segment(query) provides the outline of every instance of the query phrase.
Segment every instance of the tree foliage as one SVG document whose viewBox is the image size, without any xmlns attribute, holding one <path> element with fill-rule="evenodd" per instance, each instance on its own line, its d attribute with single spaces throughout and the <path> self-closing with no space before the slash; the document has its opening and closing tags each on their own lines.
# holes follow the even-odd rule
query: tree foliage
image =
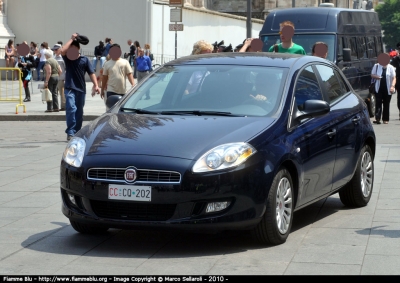
<svg viewBox="0 0 400 283">
<path fill-rule="evenodd" d="M 398 42 L 400 42 L 400 0 L 384 0 L 384 4 L 380 4 L 375 7 L 375 10 L 378 14 L 384 33 L 383 41 L 388 49 L 395 49 Z"/>
</svg>

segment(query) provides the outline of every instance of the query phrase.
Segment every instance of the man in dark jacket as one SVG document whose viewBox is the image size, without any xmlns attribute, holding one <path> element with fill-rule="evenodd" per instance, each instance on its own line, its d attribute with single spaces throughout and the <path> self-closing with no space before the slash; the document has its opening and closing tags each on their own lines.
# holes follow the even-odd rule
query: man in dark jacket
<svg viewBox="0 0 400 283">
<path fill-rule="evenodd" d="M 99 41 L 99 45 L 95 47 L 94 51 L 93 66 L 94 71 L 96 72 L 97 61 L 101 62 L 100 63 L 100 67 L 101 69 L 104 64 L 105 60 L 105 56 L 103 56 L 103 54 L 105 50 L 104 42 L 103 41 Z"/>
<path fill-rule="evenodd" d="M 398 52 L 397 56 L 393 57 L 390 63 L 392 66 L 396 68 L 396 83 L 395 87 L 397 94 L 397 105 L 399 112 L 399 120 L 400 118 L 400 43 L 399 41 L 396 45 L 397 50 Z"/>
<path fill-rule="evenodd" d="M 132 40 L 129 39 L 127 42 L 127 45 L 128 43 L 130 49 L 129 52 L 124 54 L 125 56 L 123 57 L 128 58 L 129 64 L 130 62 L 131 67 L 134 67 L 134 61 L 136 52 L 136 48 L 132 41 Z"/>
<path fill-rule="evenodd" d="M 25 91 L 25 97 L 24 102 L 30 102 L 31 100 L 29 87 L 29 83 L 32 78 L 32 73 L 31 69 L 34 65 L 33 66 L 35 58 L 31 55 L 29 54 L 26 56 L 20 56 L 18 62 L 18 67 L 21 69 L 22 73 L 23 86 Z"/>
</svg>

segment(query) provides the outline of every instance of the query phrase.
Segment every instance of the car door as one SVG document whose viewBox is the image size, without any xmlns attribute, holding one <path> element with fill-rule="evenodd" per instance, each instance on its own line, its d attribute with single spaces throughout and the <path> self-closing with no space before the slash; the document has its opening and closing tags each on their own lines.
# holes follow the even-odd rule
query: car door
<svg viewBox="0 0 400 283">
<path fill-rule="evenodd" d="M 360 128 L 362 106 L 358 97 L 351 91 L 342 75 L 333 67 L 328 65 L 316 64 L 316 68 L 323 87 L 323 92 L 326 100 L 330 105 L 331 125 L 336 128 L 337 132 L 336 147 L 336 158 L 333 174 L 333 189 L 337 188 L 344 185 L 350 181 L 356 165 L 361 143 L 361 135 Z"/>
<path fill-rule="evenodd" d="M 300 179 L 301 183 L 299 192 L 298 205 L 300 206 L 330 192 L 332 184 L 333 171 L 335 160 L 336 128 L 330 124 L 331 119 L 330 112 L 329 113 L 316 117 L 299 121 L 292 131 L 291 136 L 293 145 L 303 169 Z M 296 108 L 301 112 L 303 103 L 307 100 L 311 99 L 324 100 L 319 82 L 315 74 L 315 70 L 312 66 L 308 66 L 300 72 L 296 82 L 294 95 L 295 101 L 293 107 L 292 116 L 296 112 Z"/>
</svg>

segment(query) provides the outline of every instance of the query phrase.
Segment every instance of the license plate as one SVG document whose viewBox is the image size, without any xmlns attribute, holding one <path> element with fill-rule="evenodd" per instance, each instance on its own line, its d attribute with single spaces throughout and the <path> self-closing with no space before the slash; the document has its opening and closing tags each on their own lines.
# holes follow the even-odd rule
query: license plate
<svg viewBox="0 0 400 283">
<path fill-rule="evenodd" d="M 108 195 L 108 199 L 120 200 L 139 201 L 151 201 L 151 186 L 144 186 L 122 185 L 116 185 L 110 184 L 109 186 Z"/>
</svg>

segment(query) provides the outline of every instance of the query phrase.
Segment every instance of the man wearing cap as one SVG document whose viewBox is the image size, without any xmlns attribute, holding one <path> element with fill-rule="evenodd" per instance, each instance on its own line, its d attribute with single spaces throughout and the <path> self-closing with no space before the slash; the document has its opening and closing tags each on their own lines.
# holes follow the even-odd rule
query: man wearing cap
<svg viewBox="0 0 400 283">
<path fill-rule="evenodd" d="M 83 110 L 85 102 L 86 90 L 85 74 L 87 72 L 93 84 L 92 92 L 92 96 L 100 93 L 100 89 L 99 89 L 92 65 L 86 56 L 81 56 L 79 52 L 80 48 L 80 43 L 86 44 L 90 41 L 85 37 L 74 33 L 71 37 L 61 49 L 61 54 L 66 67 L 64 90 L 66 102 L 66 121 L 67 127 L 66 131 L 67 136 L 67 140 L 69 140 L 81 129 L 83 120 Z"/>
<path fill-rule="evenodd" d="M 65 72 L 66 66 L 65 68 L 65 63 L 61 55 L 61 44 L 56 44 L 55 43 L 51 50 L 53 51 L 55 55 L 54 58 L 58 63 L 61 69 L 61 73 L 59 76 L 57 87 L 61 100 L 61 106 L 59 110 L 60 111 L 65 111 L 66 103 L 64 91 Z"/>
<path fill-rule="evenodd" d="M 397 105 L 399 112 L 399 120 L 400 118 L 400 43 L 399 41 L 396 45 L 397 51 L 397 56 L 393 57 L 390 63 L 396 70 L 396 83 L 395 87 L 397 94 Z"/>
</svg>

